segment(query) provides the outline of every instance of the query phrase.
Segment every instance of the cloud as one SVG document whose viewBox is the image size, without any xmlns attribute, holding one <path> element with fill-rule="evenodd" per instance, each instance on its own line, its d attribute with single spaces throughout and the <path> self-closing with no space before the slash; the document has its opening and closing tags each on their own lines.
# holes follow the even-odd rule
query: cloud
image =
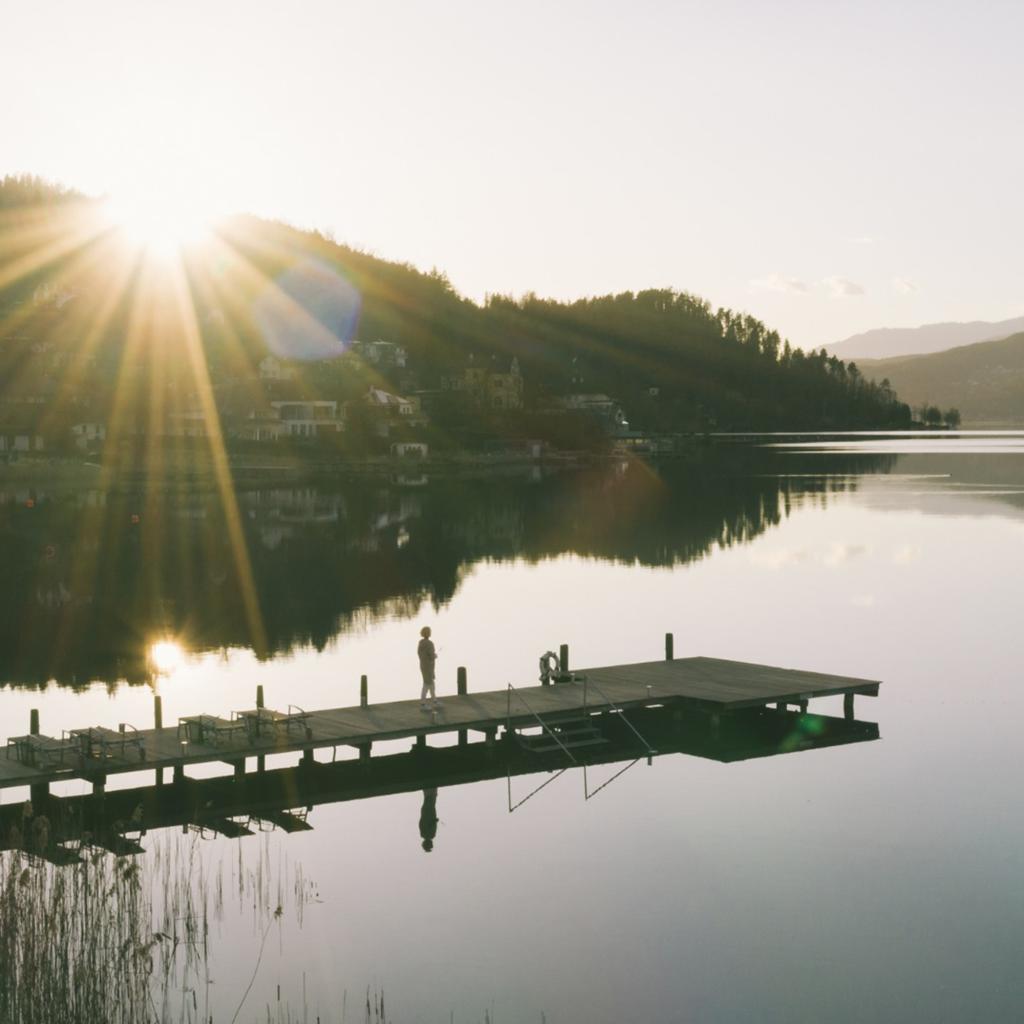
<svg viewBox="0 0 1024 1024">
<path fill-rule="evenodd" d="M 809 292 L 809 287 L 807 283 L 797 278 L 777 273 L 771 273 L 761 278 L 750 280 L 750 286 L 756 289 L 785 293 L 802 294 Z"/>
<path fill-rule="evenodd" d="M 773 569 L 780 569 L 786 566 L 807 561 L 810 553 L 805 549 L 782 548 L 763 550 L 756 548 L 748 553 L 749 562 L 762 568 Z"/>
<path fill-rule="evenodd" d="M 922 552 L 920 546 L 909 544 L 904 544 L 895 551 L 892 558 L 893 563 L 899 565 L 909 564 L 919 560 Z"/>
<path fill-rule="evenodd" d="M 822 563 L 831 568 L 837 567 L 853 559 L 866 554 L 868 550 L 866 546 L 838 543 L 834 543 L 821 559 Z"/>
<path fill-rule="evenodd" d="M 816 564 L 831 569 L 837 568 L 855 559 L 870 554 L 870 549 L 864 545 L 835 542 L 824 549 L 779 547 L 765 549 L 755 548 L 747 554 L 751 563 L 759 567 L 769 569 L 778 569 L 799 564 Z"/>
<path fill-rule="evenodd" d="M 904 294 L 910 294 L 919 290 L 919 286 L 911 279 L 903 277 L 896 277 L 892 279 L 892 286 L 897 293 Z"/>
<path fill-rule="evenodd" d="M 829 289 L 832 298 L 839 298 L 861 296 L 865 294 L 865 290 L 863 286 L 847 278 L 839 276 L 832 276 L 822 280 L 821 284 Z"/>
</svg>

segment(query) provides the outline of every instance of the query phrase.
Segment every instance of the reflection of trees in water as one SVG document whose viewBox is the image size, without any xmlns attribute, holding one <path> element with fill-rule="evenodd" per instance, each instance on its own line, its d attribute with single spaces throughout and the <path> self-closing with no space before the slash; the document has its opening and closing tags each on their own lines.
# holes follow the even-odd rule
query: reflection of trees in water
<svg viewBox="0 0 1024 1024">
<path fill-rule="evenodd" d="M 3 677 L 15 683 L 41 684 L 51 678 L 72 685 L 94 679 L 144 681 L 150 676 L 144 653 L 155 638 L 172 633 L 193 649 L 249 646 L 265 657 L 301 644 L 323 648 L 345 622 L 383 615 L 413 615 L 424 599 L 441 606 L 452 599 L 466 570 L 480 560 L 520 558 L 535 561 L 567 553 L 650 566 L 665 566 L 698 560 L 714 548 L 749 542 L 804 502 L 826 502 L 829 496 L 856 486 L 856 473 L 887 471 L 890 457 L 814 457 L 805 462 L 768 451 L 745 448 L 711 453 L 656 471 L 641 463 L 625 463 L 533 480 L 502 479 L 440 480 L 414 490 L 367 481 L 244 492 L 239 495 L 240 529 L 248 565 L 240 568 L 225 513 L 212 494 L 186 491 L 140 496 L 80 492 L 60 496 L 8 494 L 0 509 L 0 541 L 7 553 L 0 588 L 0 642 L 5 652 Z M 254 625 L 242 597 L 249 578 L 255 585 L 260 622 Z"/>
</svg>

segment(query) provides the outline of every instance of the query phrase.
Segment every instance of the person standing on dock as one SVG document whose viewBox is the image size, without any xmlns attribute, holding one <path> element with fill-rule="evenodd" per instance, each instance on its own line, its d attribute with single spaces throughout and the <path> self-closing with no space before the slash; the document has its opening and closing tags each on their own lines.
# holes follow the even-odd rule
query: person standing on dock
<svg viewBox="0 0 1024 1024">
<path fill-rule="evenodd" d="M 421 710 L 429 710 L 428 697 L 433 701 L 434 710 L 438 708 L 435 690 L 435 665 L 437 654 L 431 638 L 431 630 L 430 626 L 424 626 L 420 632 L 421 638 L 418 645 L 418 655 L 423 684 L 421 692 Z"/>
</svg>

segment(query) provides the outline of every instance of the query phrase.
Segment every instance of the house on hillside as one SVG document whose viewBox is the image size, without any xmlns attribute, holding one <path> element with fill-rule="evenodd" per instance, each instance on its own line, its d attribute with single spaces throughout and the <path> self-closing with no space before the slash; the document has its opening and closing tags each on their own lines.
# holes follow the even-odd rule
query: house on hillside
<svg viewBox="0 0 1024 1024">
<path fill-rule="evenodd" d="M 8 454 L 38 451 L 44 450 L 44 438 L 29 426 L 10 424 L 12 425 L 0 425 L 0 453 Z"/>
<path fill-rule="evenodd" d="M 372 410 L 377 435 L 383 438 L 390 438 L 392 430 L 425 427 L 429 422 L 429 418 L 424 414 L 419 397 L 405 397 L 393 394 L 380 388 L 371 386 L 363 398 L 364 404 Z"/>
<path fill-rule="evenodd" d="M 403 347 L 392 342 L 380 340 L 372 342 L 357 341 L 352 342 L 351 351 L 369 364 L 383 369 L 392 368 L 402 369 L 406 368 L 408 356 L 406 351 Z"/>
<path fill-rule="evenodd" d="M 468 364 L 460 372 L 442 377 L 442 390 L 461 392 L 479 406 L 497 410 L 517 410 L 523 407 L 523 379 L 517 357 L 507 360 L 494 356 L 490 360 L 477 362 L 472 355 Z"/>
<path fill-rule="evenodd" d="M 276 410 L 267 406 L 260 408 L 251 408 L 244 417 L 236 418 L 229 422 L 228 431 L 229 435 L 240 440 L 264 442 L 276 441 L 286 433 L 286 427 Z"/>
<path fill-rule="evenodd" d="M 282 436 L 312 438 L 340 432 L 344 429 L 344 421 L 339 415 L 338 402 L 334 400 L 281 400 L 270 402 L 270 406 L 276 413 L 283 426 Z"/>
<path fill-rule="evenodd" d="M 372 407 L 398 417 L 411 421 L 419 416 L 421 412 L 419 398 L 408 398 L 392 394 L 380 388 L 370 386 L 365 401 Z"/>
<path fill-rule="evenodd" d="M 83 450 L 88 450 L 101 444 L 106 440 L 106 424 L 99 422 L 82 422 L 72 425 L 71 432 L 74 443 L 77 447 Z"/>
<path fill-rule="evenodd" d="M 605 394 L 597 393 L 574 393 L 555 398 L 553 405 L 562 411 L 588 414 L 600 420 L 608 431 L 617 433 L 628 429 L 629 425 L 624 411 L 616 400 Z"/>
<path fill-rule="evenodd" d="M 391 445 L 391 455 L 402 458 L 423 459 L 427 458 L 429 451 L 428 444 L 421 442 L 396 442 Z"/>
</svg>

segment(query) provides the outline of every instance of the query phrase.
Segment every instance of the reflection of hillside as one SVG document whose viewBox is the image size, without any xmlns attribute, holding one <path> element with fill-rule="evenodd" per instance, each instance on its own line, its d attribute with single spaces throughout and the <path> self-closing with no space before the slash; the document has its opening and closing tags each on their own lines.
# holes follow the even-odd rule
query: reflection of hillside
<svg viewBox="0 0 1024 1024">
<path fill-rule="evenodd" d="M 542 559 L 566 553 L 653 566 L 692 562 L 716 547 L 746 542 L 782 520 L 792 506 L 855 485 L 849 470 L 885 469 L 886 460 L 830 459 L 825 473 L 820 455 L 813 459 L 814 476 L 794 477 L 794 458 L 747 450 L 711 454 L 660 473 L 640 464 L 625 464 L 545 479 L 437 481 L 416 489 L 364 482 L 268 489 L 240 493 L 237 520 L 230 519 L 212 494 L 194 492 L 151 494 L 0 492 L 0 541 L 7 553 L 0 588 L 0 641 L 5 652 L 3 678 L 12 683 L 42 684 L 51 678 L 73 686 L 93 679 L 143 681 L 147 676 L 144 652 L 154 637 L 173 632 L 195 650 L 247 645 L 264 657 L 301 645 L 324 646 L 352 617 L 413 612 L 423 598 L 442 604 L 453 598 L 466 567 L 482 559 Z M 251 579 L 257 601 L 245 601 L 247 579 Z"/>
<path fill-rule="evenodd" d="M 996 458 L 990 453 L 951 454 L 904 454 L 899 456 L 892 469 L 893 476 L 882 478 L 867 491 L 867 499 L 874 507 L 921 512 L 934 515 L 994 516 L 1019 519 L 1024 515 L 1024 453 L 1019 451 Z"/>
</svg>

